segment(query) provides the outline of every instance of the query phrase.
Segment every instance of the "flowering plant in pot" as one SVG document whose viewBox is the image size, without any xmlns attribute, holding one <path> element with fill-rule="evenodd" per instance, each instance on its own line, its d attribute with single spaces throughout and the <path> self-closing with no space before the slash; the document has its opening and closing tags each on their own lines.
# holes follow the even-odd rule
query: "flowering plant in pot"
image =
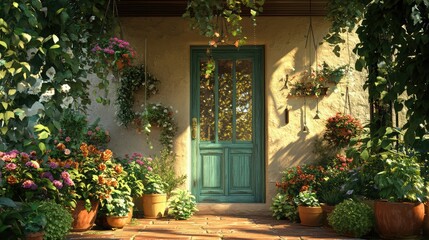
<svg viewBox="0 0 429 240">
<path fill-rule="evenodd" d="M 92 52 L 96 54 L 101 63 L 105 64 L 111 69 L 116 72 L 121 71 L 124 66 L 129 66 L 133 58 L 135 57 L 136 53 L 132 48 L 128 42 L 123 40 L 116 37 L 110 38 L 104 38 L 100 39 L 98 43 L 93 47 Z"/>
<path fill-rule="evenodd" d="M 363 128 L 359 120 L 354 118 L 350 115 L 345 115 L 338 112 L 336 115 L 328 119 L 326 123 L 325 127 L 324 139 L 334 146 L 343 147 L 347 146 L 352 138 L 358 136 L 362 132 Z"/>
<path fill-rule="evenodd" d="M 112 228 L 123 228 L 128 222 L 129 214 L 134 205 L 132 197 L 126 192 L 116 190 L 112 193 L 110 197 L 103 200 L 103 206 L 101 209 L 102 214 L 106 216 L 106 221 L 108 225 Z"/>
<path fill-rule="evenodd" d="M 143 210 L 145 218 L 158 218 L 164 216 L 165 210 L 166 209 L 167 195 L 166 196 L 165 191 L 167 184 L 160 176 L 152 171 L 151 171 L 146 174 L 144 184 L 145 188 L 143 198 Z"/>
</svg>

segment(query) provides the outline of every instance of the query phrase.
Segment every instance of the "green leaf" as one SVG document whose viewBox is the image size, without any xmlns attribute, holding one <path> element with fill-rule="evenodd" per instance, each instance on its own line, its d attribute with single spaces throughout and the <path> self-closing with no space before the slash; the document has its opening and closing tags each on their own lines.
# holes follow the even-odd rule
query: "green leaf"
<svg viewBox="0 0 429 240">
<path fill-rule="evenodd" d="M 8 47 L 7 43 L 3 41 L 0 41 L 0 45 L 7 49 Z"/>
<path fill-rule="evenodd" d="M 1 103 L 4 109 L 6 110 L 7 109 L 9 104 L 7 102 L 3 102 Z"/>
<path fill-rule="evenodd" d="M 1 133 L 4 135 L 7 133 L 8 129 L 8 127 L 3 127 L 1 128 L 0 129 Z"/>
<path fill-rule="evenodd" d="M 50 134 L 48 132 L 44 131 L 42 133 L 41 131 L 38 135 L 38 139 L 40 140 L 47 139 L 48 138 Z"/>
<path fill-rule="evenodd" d="M 26 41 L 27 43 L 31 41 L 32 37 L 32 36 L 26 33 L 22 33 L 22 35 Z"/>
<path fill-rule="evenodd" d="M 11 96 L 15 95 L 16 91 L 16 89 L 9 89 L 8 94 L 10 96 Z"/>
<path fill-rule="evenodd" d="M 38 145 L 40 150 L 41 150 L 42 153 L 45 153 L 46 149 L 46 147 L 44 143 L 42 142 L 41 141 Z"/>
<path fill-rule="evenodd" d="M 51 49 L 55 49 L 60 48 L 60 45 L 56 44 L 53 45 L 49 48 Z"/>
<path fill-rule="evenodd" d="M 369 158 L 369 153 L 367 149 L 364 149 L 360 155 L 360 157 L 364 160 L 368 160 Z"/>
<path fill-rule="evenodd" d="M 366 63 L 364 59 L 363 58 L 359 58 L 356 62 L 355 65 L 355 69 L 358 71 L 362 71 L 362 70 L 364 67 Z"/>
<path fill-rule="evenodd" d="M 59 40 L 59 38 L 54 34 L 53 33 L 52 38 L 54 43 L 56 44 Z M 52 48 L 52 47 L 51 46 L 51 48 Z"/>
<path fill-rule="evenodd" d="M 7 122 L 9 119 L 14 118 L 15 118 L 15 116 L 14 112 L 10 111 L 6 111 L 5 114 L 5 121 Z"/>
</svg>

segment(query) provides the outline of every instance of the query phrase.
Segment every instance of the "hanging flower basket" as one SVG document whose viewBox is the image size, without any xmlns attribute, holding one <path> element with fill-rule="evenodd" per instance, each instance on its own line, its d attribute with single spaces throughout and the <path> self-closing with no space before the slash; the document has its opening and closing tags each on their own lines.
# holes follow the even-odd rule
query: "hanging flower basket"
<svg viewBox="0 0 429 240">
<path fill-rule="evenodd" d="M 106 39 L 102 39 L 96 44 L 92 50 L 93 53 L 97 55 L 97 57 L 100 61 L 98 62 L 103 64 L 114 73 L 121 72 L 125 67 L 130 66 L 131 62 L 135 57 L 136 53 L 130 45 L 129 42 L 123 40 L 116 37 Z"/>
</svg>

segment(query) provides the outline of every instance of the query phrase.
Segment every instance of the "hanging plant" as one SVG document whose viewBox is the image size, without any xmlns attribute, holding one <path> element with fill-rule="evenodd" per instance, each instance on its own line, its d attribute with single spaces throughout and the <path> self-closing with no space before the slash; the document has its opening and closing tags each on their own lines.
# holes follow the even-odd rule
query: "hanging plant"
<svg viewBox="0 0 429 240">
<path fill-rule="evenodd" d="M 137 113 L 138 117 L 134 120 L 139 129 L 139 131 L 143 130 L 148 136 L 151 131 L 151 127 L 154 126 L 161 128 L 161 133 L 159 141 L 169 152 L 172 152 L 173 144 L 173 139 L 177 132 L 177 125 L 174 119 L 172 107 L 167 107 L 163 106 L 159 103 L 155 104 L 152 103 L 145 106 L 141 106 L 145 108 L 141 113 Z M 148 140 L 149 145 L 152 147 L 150 141 Z"/>
<path fill-rule="evenodd" d="M 146 88 L 145 77 L 145 69 L 143 64 L 139 66 L 131 66 L 124 70 L 122 76 L 120 80 L 120 85 L 117 91 L 117 96 L 116 101 L 117 109 L 116 114 L 119 125 L 123 126 L 127 126 L 135 120 L 136 114 L 133 109 L 134 103 L 134 92 L 138 90 L 142 87 L 146 89 L 146 99 L 149 99 L 153 95 L 157 94 L 159 90 L 158 85 L 160 81 L 150 73 L 147 73 L 147 88 Z"/>
</svg>

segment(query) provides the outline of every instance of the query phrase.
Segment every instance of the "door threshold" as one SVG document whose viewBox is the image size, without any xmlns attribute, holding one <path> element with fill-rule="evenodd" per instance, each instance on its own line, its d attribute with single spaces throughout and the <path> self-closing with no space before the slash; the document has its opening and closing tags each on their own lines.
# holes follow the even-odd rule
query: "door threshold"
<svg viewBox="0 0 429 240">
<path fill-rule="evenodd" d="M 197 207 L 199 211 L 197 213 L 200 215 L 258 215 L 271 216 L 272 214 L 269 204 L 265 203 L 197 203 Z"/>
</svg>

